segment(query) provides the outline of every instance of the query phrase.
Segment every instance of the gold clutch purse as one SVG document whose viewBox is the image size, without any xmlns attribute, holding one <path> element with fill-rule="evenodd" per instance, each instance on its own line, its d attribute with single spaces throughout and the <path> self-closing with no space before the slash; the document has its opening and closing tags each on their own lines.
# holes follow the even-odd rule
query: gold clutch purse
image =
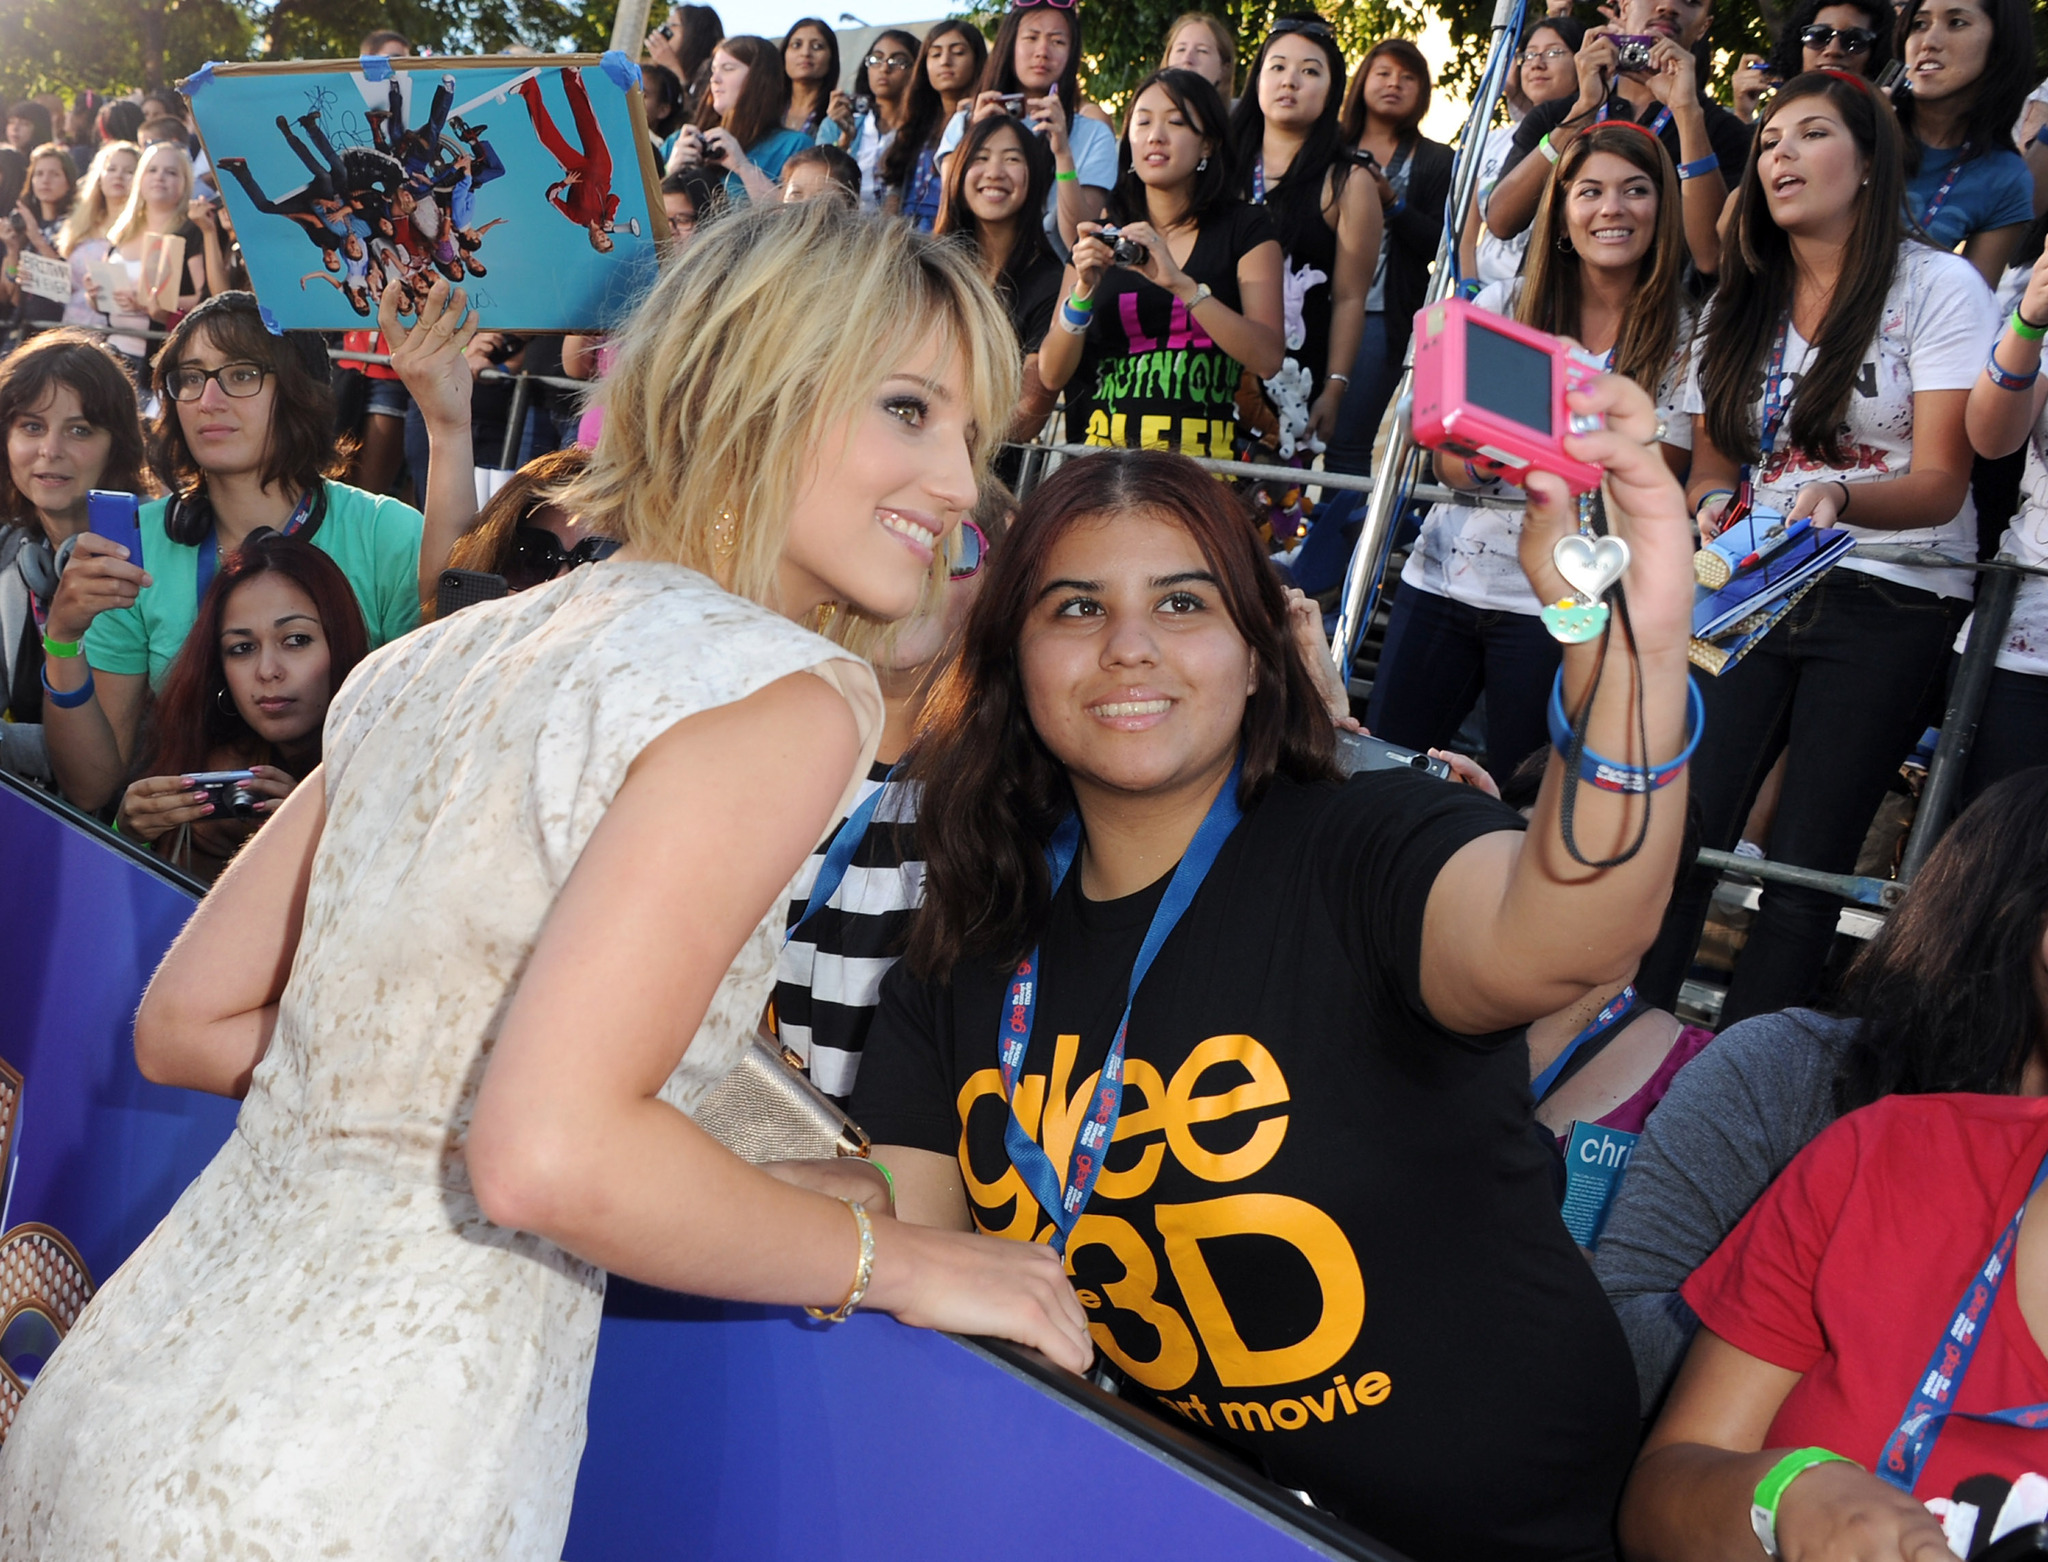
<svg viewBox="0 0 2048 1562">
<path fill-rule="evenodd" d="M 733 1071 L 704 1097 L 692 1115 L 695 1122 L 740 1158 L 754 1165 L 772 1161 L 868 1157 L 869 1137 L 801 1071 L 801 1060 L 765 1031 L 756 1030 Z"/>
</svg>

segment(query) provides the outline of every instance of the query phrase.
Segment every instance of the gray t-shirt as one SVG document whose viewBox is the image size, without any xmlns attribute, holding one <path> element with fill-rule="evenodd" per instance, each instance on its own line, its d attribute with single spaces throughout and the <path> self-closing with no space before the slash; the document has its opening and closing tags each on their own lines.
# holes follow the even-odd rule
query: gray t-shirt
<svg viewBox="0 0 2048 1562">
<path fill-rule="evenodd" d="M 1678 1291 L 1797 1153 L 1835 1119 L 1833 1080 L 1855 1024 L 1801 1008 L 1751 1018 L 1729 1028 L 1682 1070 L 1646 1124 L 1593 1257 L 1595 1271 L 1622 1323 L 1636 1365 L 1643 1416 L 1648 1419 L 1662 1403 L 1699 1323 Z"/>
</svg>

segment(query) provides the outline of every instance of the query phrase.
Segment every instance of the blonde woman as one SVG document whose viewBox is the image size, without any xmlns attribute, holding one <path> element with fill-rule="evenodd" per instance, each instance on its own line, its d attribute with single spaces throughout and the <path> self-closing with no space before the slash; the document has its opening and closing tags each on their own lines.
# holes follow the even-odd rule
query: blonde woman
<svg viewBox="0 0 2048 1562">
<path fill-rule="evenodd" d="M 947 549 L 1018 393 L 1015 348 L 1003 313 L 962 254 L 893 222 L 810 201 L 729 217 L 664 274 L 619 340 L 601 442 L 562 505 L 627 545 L 610 559 L 424 628 L 368 658 L 331 707 L 320 781 L 302 784 L 222 878 L 158 970 L 137 1017 L 137 1061 L 151 1079 L 245 1098 L 236 1135 L 53 1353 L 0 1450 L 0 1552 L 16 1562 L 96 1555 L 197 1554 L 231 1531 L 242 1550 L 306 1557 L 344 1541 L 362 1555 L 557 1559 L 567 1527 L 606 1269 L 670 1289 L 841 1314 L 858 1302 L 920 1325 L 1016 1339 L 1079 1371 L 1091 1357 L 1084 1316 L 1050 1249 L 898 1224 L 883 1179 L 865 1163 L 763 1172 L 730 1156 L 688 1114 L 737 1058 L 769 992 L 789 882 L 865 777 L 884 715 L 872 669 L 802 623 L 867 624 L 904 617 L 944 580 Z M 919 321 L 888 353 L 858 321 Z"/>
<path fill-rule="evenodd" d="M 134 142 L 114 141 L 103 144 L 79 185 L 77 201 L 58 236 L 57 251 L 71 264 L 72 296 L 64 315 L 65 324 L 106 325 L 106 316 L 93 305 L 88 289 L 91 265 L 105 259 L 111 247 L 108 231 L 129 200 L 142 153 Z"/>
<path fill-rule="evenodd" d="M 93 301 L 115 328 L 137 331 L 162 330 L 173 314 L 193 309 L 206 292 L 203 236 L 187 215 L 195 186 L 191 160 L 182 146 L 160 142 L 143 150 L 127 201 L 109 227 L 109 262 L 126 268 L 131 282 L 128 288 L 91 287 Z M 176 236 L 184 245 L 176 300 L 165 302 L 144 298 L 142 267 L 146 237 L 150 235 Z M 109 343 L 138 364 L 151 356 L 146 338 L 138 335 L 114 335 Z"/>
</svg>

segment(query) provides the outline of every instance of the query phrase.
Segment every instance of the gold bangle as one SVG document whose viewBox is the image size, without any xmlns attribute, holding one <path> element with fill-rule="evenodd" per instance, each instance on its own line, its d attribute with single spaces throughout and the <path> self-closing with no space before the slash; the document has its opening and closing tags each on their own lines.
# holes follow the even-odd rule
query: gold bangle
<svg viewBox="0 0 2048 1562">
<path fill-rule="evenodd" d="M 812 1318 L 829 1323 L 841 1323 L 856 1310 L 864 1299 L 871 1280 L 874 1258 L 874 1244 L 871 1223 L 862 1203 L 854 1200 L 842 1199 L 854 1215 L 859 1239 L 859 1253 L 855 1277 L 848 1293 L 836 1309 L 828 1311 L 806 1304 L 805 1310 Z"/>
</svg>

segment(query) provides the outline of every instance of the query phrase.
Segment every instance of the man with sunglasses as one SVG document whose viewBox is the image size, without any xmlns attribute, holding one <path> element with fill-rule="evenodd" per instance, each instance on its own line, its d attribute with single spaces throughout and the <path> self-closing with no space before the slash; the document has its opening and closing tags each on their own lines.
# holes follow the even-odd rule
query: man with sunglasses
<svg viewBox="0 0 2048 1562">
<path fill-rule="evenodd" d="M 1554 165 L 1575 135 L 1601 121 L 1624 117 L 1658 136 L 1679 172 L 1687 247 L 1699 272 L 1710 275 L 1718 270 L 1720 242 L 1717 225 L 1728 190 L 1747 157 L 1749 128 L 1733 114 L 1705 97 L 1693 51 L 1712 19 L 1712 0 L 1622 0 L 1620 25 L 1591 29 L 1575 59 L 1579 88 L 1576 96 L 1536 106 L 1521 122 L 1501 176 L 1489 199 L 1485 221 L 1496 237 L 1507 239 L 1527 230 Z M 1616 38 L 1654 36 L 1648 68 L 1623 70 Z"/>
<path fill-rule="evenodd" d="M 1874 80 L 1894 56 L 1894 17 L 1889 0 L 1801 0 L 1788 15 L 1765 70 L 1780 83 L 1812 70 L 1836 70 Z"/>
</svg>

